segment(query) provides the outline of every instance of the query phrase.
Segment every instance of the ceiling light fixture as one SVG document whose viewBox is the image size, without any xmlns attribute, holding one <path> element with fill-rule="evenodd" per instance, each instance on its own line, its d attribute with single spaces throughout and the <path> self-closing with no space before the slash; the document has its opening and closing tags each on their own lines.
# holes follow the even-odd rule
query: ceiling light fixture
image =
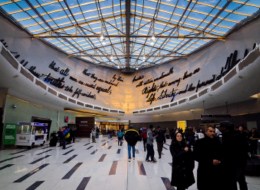
<svg viewBox="0 0 260 190">
<path fill-rule="evenodd" d="M 146 56 L 144 54 L 143 56 L 143 61 L 147 60 L 146 59 Z"/>
<path fill-rule="evenodd" d="M 151 38 L 152 41 L 155 42 L 156 38 L 154 34 L 153 34 Z"/>
<path fill-rule="evenodd" d="M 153 40 L 151 40 L 150 43 L 151 47 L 152 46 L 155 44 Z"/>
<path fill-rule="evenodd" d="M 103 34 L 101 34 L 100 39 L 101 42 L 105 40 L 105 38 Z"/>
<path fill-rule="evenodd" d="M 113 63 L 114 59 L 113 54 L 112 56 L 111 54 L 110 59 Z"/>
<path fill-rule="evenodd" d="M 106 42 L 105 37 L 103 41 L 101 41 L 102 45 L 106 45 Z"/>
<path fill-rule="evenodd" d="M 150 40 L 151 40 L 151 45 L 155 45 L 154 44 L 156 40 L 155 34 L 155 30 L 154 26 L 155 28 L 154 23 L 154 19 L 152 22 L 152 36 Z"/>
<path fill-rule="evenodd" d="M 145 46 L 143 49 L 143 56 L 142 60 L 145 61 L 146 60 L 145 51 Z"/>
</svg>

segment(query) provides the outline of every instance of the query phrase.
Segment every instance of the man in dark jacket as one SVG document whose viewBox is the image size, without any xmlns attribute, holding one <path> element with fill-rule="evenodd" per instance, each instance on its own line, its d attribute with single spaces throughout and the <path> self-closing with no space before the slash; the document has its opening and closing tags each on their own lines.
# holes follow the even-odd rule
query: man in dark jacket
<svg viewBox="0 0 260 190">
<path fill-rule="evenodd" d="M 223 158 L 223 168 L 224 170 L 223 177 L 225 185 L 225 190 L 237 190 L 237 181 L 240 182 L 240 189 L 242 190 L 246 190 L 248 189 L 247 184 L 245 178 L 243 174 L 246 166 L 248 149 L 247 139 L 237 132 L 235 132 L 234 128 L 234 124 L 228 121 L 225 121 L 220 123 L 220 131 L 222 132 L 222 136 Z"/>
<path fill-rule="evenodd" d="M 131 127 L 129 127 L 129 128 L 125 133 L 125 139 L 127 143 L 128 147 L 128 158 L 130 163 L 131 159 L 131 150 L 132 148 L 133 159 L 135 159 L 135 146 L 137 142 L 140 138 L 139 132 Z"/>
<path fill-rule="evenodd" d="M 160 160 L 161 158 L 163 147 L 163 145 L 166 141 L 165 135 L 163 130 L 158 126 L 156 132 L 155 136 L 156 136 L 157 147 L 159 158 Z"/>
<path fill-rule="evenodd" d="M 221 178 L 222 174 L 222 170 L 221 165 L 222 159 L 221 144 L 219 140 L 215 135 L 215 129 L 214 127 L 210 125 L 206 127 L 205 136 L 205 138 L 200 139 L 196 141 L 194 148 L 194 154 L 195 160 L 199 161 L 198 162 L 197 177 L 197 186 L 198 190 L 222 190 L 222 180 Z"/>
</svg>

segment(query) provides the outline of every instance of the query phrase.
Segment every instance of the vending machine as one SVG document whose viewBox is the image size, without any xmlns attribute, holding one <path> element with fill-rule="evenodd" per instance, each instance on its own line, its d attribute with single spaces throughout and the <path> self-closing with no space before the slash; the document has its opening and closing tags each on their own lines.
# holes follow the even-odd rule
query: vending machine
<svg viewBox="0 0 260 190">
<path fill-rule="evenodd" d="M 48 129 L 48 125 L 47 123 L 31 122 L 19 122 L 17 126 L 16 139 L 16 145 L 19 146 L 24 146 L 33 147 L 37 145 L 44 145 L 47 140 Z"/>
</svg>

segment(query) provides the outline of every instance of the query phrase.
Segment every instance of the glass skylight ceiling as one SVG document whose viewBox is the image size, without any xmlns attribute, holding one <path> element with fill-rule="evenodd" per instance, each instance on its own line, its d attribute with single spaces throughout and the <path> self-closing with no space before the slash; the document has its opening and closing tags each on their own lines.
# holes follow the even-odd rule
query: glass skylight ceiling
<svg viewBox="0 0 260 190">
<path fill-rule="evenodd" d="M 230 31 L 240 23 L 251 19 L 249 18 L 259 13 L 260 5 L 260 0 L 162 0 L 160 1 L 152 0 L 55 0 L 0 0 L 0 11 L 30 33 L 32 37 L 42 39 L 57 47 L 69 55 L 69 57 L 77 57 L 94 64 L 107 66 L 119 69 L 140 69 L 160 64 L 184 57 L 201 47 L 214 40 L 223 40 Z"/>
</svg>

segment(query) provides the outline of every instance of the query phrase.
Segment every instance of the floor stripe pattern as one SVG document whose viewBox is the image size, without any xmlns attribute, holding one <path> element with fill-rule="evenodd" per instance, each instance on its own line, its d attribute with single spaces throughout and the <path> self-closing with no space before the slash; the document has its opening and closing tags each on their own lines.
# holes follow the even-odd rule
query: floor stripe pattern
<svg viewBox="0 0 260 190">
<path fill-rule="evenodd" d="M 117 166 L 118 162 L 117 161 L 113 161 L 109 174 L 110 175 L 115 175 L 116 173 Z"/>
<path fill-rule="evenodd" d="M 9 167 L 13 166 L 15 164 L 7 164 L 7 165 L 0 167 L 0 170 L 2 170 Z"/>
<path fill-rule="evenodd" d="M 98 161 L 99 162 L 103 162 L 105 158 L 106 154 L 103 154 Z"/>
<path fill-rule="evenodd" d="M 90 177 L 84 177 L 80 183 L 76 190 L 84 190 L 86 187 L 90 179 Z"/>
<path fill-rule="evenodd" d="M 15 159 L 21 157 L 25 155 L 20 155 L 18 156 L 12 157 L 7 159 L 1 160 L 0 159 L 0 163 L 1 163 Z"/>
<path fill-rule="evenodd" d="M 75 150 L 73 149 L 72 149 L 67 152 L 62 155 L 66 155 L 72 152 L 73 151 Z"/>
<path fill-rule="evenodd" d="M 41 165 L 41 166 L 36 168 L 30 172 L 18 179 L 14 181 L 14 182 L 18 183 L 23 181 L 33 175 L 37 172 L 38 172 L 50 164 L 45 164 Z"/>
<path fill-rule="evenodd" d="M 29 151 L 29 149 L 25 149 L 27 150 L 17 151 L 19 152 L 10 153 L 10 155 L 13 155 L 25 152 Z"/>
<path fill-rule="evenodd" d="M 38 187 L 45 181 L 36 181 L 36 182 L 31 185 L 31 186 L 26 189 L 27 190 L 34 190 L 38 188 L 36 187 Z"/>
<path fill-rule="evenodd" d="M 34 164 L 42 160 L 44 160 L 44 159 L 49 157 L 50 156 L 52 155 L 47 155 L 34 161 L 29 164 Z"/>
<path fill-rule="evenodd" d="M 72 156 L 62 163 L 65 163 L 63 164 L 68 163 L 78 155 L 74 155 Z"/>
<path fill-rule="evenodd" d="M 77 163 L 64 177 L 61 179 L 68 179 L 74 174 L 72 173 L 76 173 L 74 172 L 83 164 L 81 163 Z"/>
</svg>

